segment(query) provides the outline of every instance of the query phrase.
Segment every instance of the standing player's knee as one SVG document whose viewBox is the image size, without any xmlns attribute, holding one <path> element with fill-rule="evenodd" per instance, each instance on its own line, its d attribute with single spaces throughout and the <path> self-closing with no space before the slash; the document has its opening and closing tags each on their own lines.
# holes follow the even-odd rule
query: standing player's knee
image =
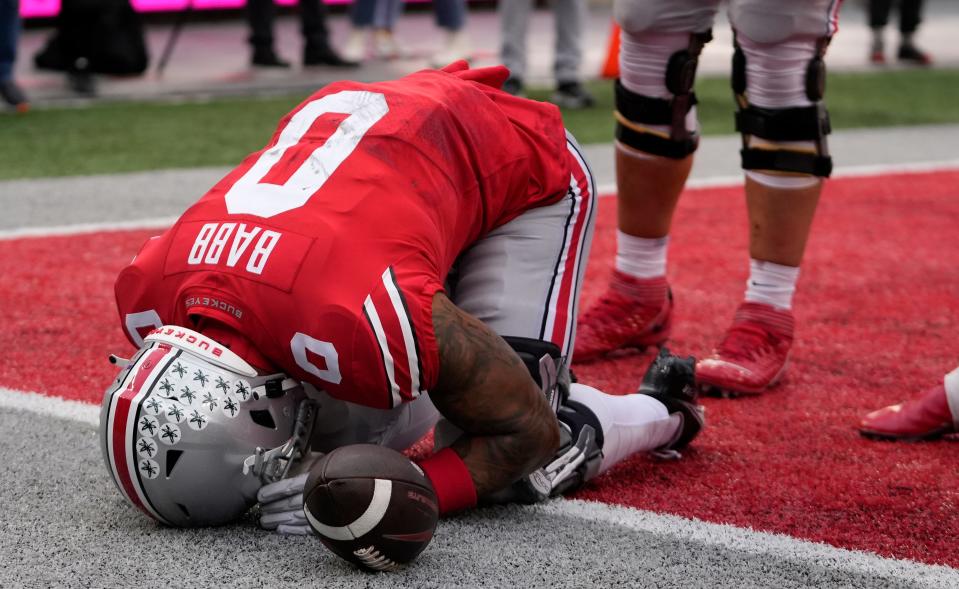
<svg viewBox="0 0 959 589">
<path fill-rule="evenodd" d="M 732 79 L 733 90 L 737 100 L 736 127 L 743 137 L 742 166 L 756 180 L 764 184 L 786 187 L 799 187 L 813 184 L 831 173 L 832 164 L 825 137 L 831 132 L 828 114 L 823 101 L 825 74 L 823 58 L 828 39 L 805 36 L 792 37 L 777 43 L 761 43 L 737 30 Z M 780 180 L 777 176 L 791 176 L 790 180 Z"/>
<path fill-rule="evenodd" d="M 621 79 L 617 81 L 615 94 L 616 138 L 619 145 L 653 155 L 682 159 L 694 152 L 698 144 L 698 125 L 695 108 L 696 99 L 693 87 L 699 55 L 703 46 L 711 37 L 711 32 L 700 33 L 662 33 L 650 32 L 634 33 L 624 32 L 620 53 Z"/>
</svg>

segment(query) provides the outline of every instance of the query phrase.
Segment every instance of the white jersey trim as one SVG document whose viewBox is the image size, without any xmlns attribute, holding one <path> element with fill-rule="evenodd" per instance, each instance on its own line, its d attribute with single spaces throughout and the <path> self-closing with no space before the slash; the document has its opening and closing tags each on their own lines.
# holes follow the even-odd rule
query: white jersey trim
<svg viewBox="0 0 959 589">
<path fill-rule="evenodd" d="M 409 371 L 411 382 L 411 394 L 414 399 L 421 394 L 419 361 L 416 346 L 416 342 L 412 324 L 409 317 L 406 306 L 391 267 L 382 274 L 382 280 L 389 296 L 400 325 L 402 333 L 409 366 Z"/>
<path fill-rule="evenodd" d="M 400 389 L 396 382 L 395 373 L 394 360 L 390 350 L 384 329 L 378 313 L 370 295 L 368 295 L 363 305 L 366 316 L 374 332 L 382 356 L 387 379 L 390 391 L 391 401 L 393 407 L 399 406 L 402 402 L 400 394 Z"/>
</svg>

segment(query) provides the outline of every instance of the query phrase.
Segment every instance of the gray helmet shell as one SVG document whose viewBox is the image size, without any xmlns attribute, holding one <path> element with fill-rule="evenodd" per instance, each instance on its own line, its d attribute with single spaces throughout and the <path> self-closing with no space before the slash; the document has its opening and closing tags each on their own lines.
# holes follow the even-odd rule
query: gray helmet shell
<svg viewBox="0 0 959 589">
<path fill-rule="evenodd" d="M 292 438 L 299 403 L 305 398 L 301 385 L 281 374 L 262 375 L 229 349 L 193 330 L 166 325 L 148 334 L 142 347 L 105 392 L 100 415 L 100 438 L 105 464 L 118 489 L 127 501 L 158 521 L 180 527 L 219 525 L 235 520 L 256 502 L 256 493 L 264 483 L 259 476 L 244 473 L 244 461 L 259 450 L 280 447 Z"/>
</svg>

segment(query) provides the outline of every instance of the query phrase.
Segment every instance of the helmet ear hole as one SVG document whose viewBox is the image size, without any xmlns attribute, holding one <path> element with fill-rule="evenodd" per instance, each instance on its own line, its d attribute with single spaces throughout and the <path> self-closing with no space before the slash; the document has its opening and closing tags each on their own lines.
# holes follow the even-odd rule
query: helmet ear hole
<svg viewBox="0 0 959 589">
<path fill-rule="evenodd" d="M 249 413 L 250 417 L 256 424 L 269 429 L 276 429 L 276 425 L 272 415 L 268 410 L 251 410 Z"/>
<path fill-rule="evenodd" d="M 169 478 L 175 466 L 183 453 L 183 451 L 179 450 L 168 450 L 166 454 L 166 477 Z"/>
</svg>

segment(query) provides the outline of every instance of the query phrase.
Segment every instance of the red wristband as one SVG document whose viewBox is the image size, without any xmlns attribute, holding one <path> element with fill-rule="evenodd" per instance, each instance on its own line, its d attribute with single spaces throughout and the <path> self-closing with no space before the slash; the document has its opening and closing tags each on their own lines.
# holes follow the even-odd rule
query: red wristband
<svg viewBox="0 0 959 589">
<path fill-rule="evenodd" d="M 436 494 L 440 516 L 450 513 L 473 507 L 477 504 L 477 496 L 475 486 L 471 476 L 464 462 L 452 448 L 446 448 L 420 461 L 419 465 L 432 484 Z"/>
</svg>

